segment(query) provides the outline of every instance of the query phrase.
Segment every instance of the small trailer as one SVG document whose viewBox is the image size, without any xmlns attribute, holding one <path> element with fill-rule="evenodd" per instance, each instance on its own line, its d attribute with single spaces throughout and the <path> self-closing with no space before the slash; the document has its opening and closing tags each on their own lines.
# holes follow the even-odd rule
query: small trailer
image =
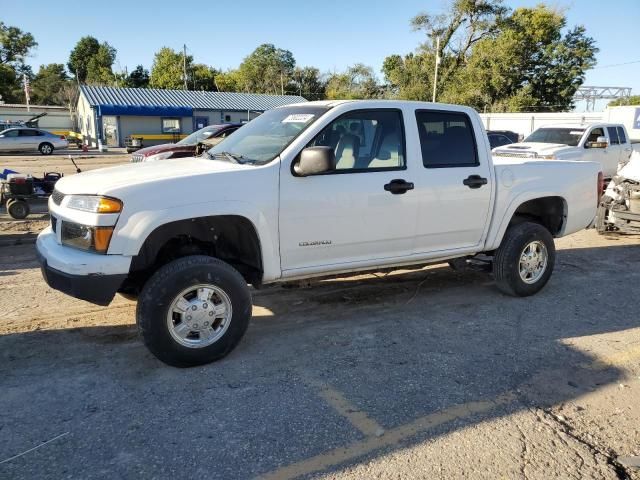
<svg viewBox="0 0 640 480">
<path fill-rule="evenodd" d="M 56 172 L 45 172 L 42 177 L 34 177 L 30 175 L 22 174 L 15 172 L 11 172 L 1 175 L 6 178 L 0 180 L 0 206 L 4 205 L 10 216 L 15 219 L 23 219 L 27 217 L 31 210 L 30 203 L 45 200 L 50 196 L 54 189 L 55 183 L 64 175 Z"/>
</svg>

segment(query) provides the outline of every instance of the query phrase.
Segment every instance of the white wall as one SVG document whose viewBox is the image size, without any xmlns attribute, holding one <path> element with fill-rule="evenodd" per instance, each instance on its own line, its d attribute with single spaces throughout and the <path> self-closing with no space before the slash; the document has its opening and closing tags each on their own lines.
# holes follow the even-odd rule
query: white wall
<svg viewBox="0 0 640 480">
<path fill-rule="evenodd" d="M 45 106 L 32 106 L 28 112 L 25 106 L 9 106 L 0 104 L 0 121 L 25 121 L 42 112 L 47 112 L 46 116 L 40 118 L 38 123 L 39 127 L 45 130 L 71 130 L 73 123 L 69 112 L 65 107 Z"/>
<path fill-rule="evenodd" d="M 603 121 L 603 112 L 575 113 L 577 112 L 553 112 L 551 113 L 502 113 L 480 114 L 483 122 L 487 130 L 510 130 L 526 136 L 539 127 L 550 124 L 563 123 L 587 123 Z"/>
<path fill-rule="evenodd" d="M 619 106 L 617 107 L 610 107 L 605 110 L 604 115 L 604 121 L 615 123 L 620 123 L 624 124 L 629 135 L 632 141 L 636 143 L 640 142 L 640 128 L 633 128 L 640 124 L 640 106 Z"/>
</svg>

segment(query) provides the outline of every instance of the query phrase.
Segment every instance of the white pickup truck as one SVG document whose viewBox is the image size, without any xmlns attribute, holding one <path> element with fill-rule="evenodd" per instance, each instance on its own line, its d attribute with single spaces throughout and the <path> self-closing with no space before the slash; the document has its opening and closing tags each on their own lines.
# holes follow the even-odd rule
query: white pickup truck
<svg viewBox="0 0 640 480">
<path fill-rule="evenodd" d="M 479 254 L 490 263 L 498 289 L 508 294 L 522 297 L 538 292 L 549 280 L 555 261 L 554 239 L 586 228 L 593 222 L 602 186 L 599 164 L 590 162 L 551 162 L 522 159 L 492 159 L 488 139 L 478 114 L 470 107 L 403 101 L 328 101 L 298 104 L 267 111 L 198 158 L 124 165 L 62 178 L 49 202 L 51 225 L 36 239 L 43 275 L 51 287 L 100 305 L 107 305 L 117 292 L 138 300 L 136 317 L 144 342 L 157 357 L 170 365 L 187 366 L 211 362 L 229 353 L 243 336 L 252 314 L 250 284 L 257 288 L 264 284 L 453 260 L 457 266 Z"/>
<path fill-rule="evenodd" d="M 545 160 L 570 160 L 599 162 L 602 167 L 603 174 L 606 179 L 612 178 L 617 172 L 619 163 L 625 163 L 631 157 L 632 147 L 624 125 L 608 123 L 599 123 L 595 124 L 561 124 L 544 126 L 534 131 L 520 143 L 515 143 L 493 149 L 495 157 L 530 158 Z"/>
</svg>

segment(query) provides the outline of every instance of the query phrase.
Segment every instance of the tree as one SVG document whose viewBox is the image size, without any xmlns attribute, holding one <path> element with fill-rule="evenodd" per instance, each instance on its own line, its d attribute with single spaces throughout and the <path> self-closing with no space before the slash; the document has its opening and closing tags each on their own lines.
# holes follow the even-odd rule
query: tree
<svg viewBox="0 0 640 480">
<path fill-rule="evenodd" d="M 326 97 L 329 99 L 366 99 L 379 98 L 381 95 L 381 89 L 371 67 L 359 63 L 349 67 L 344 73 L 335 73 L 329 76 L 326 88 Z"/>
<path fill-rule="evenodd" d="M 124 80 L 124 86 L 131 88 L 147 88 L 149 85 L 149 71 L 145 69 L 142 65 L 138 65 L 137 67 L 128 74 Z"/>
<path fill-rule="evenodd" d="M 216 69 L 203 64 L 194 64 L 191 70 L 191 74 L 190 85 L 193 90 L 213 91 L 217 91 L 216 82 L 216 77 L 220 72 Z"/>
<path fill-rule="evenodd" d="M 437 100 L 446 102 L 470 105 L 480 110 L 488 108 L 494 111 L 519 111 L 527 109 L 553 111 L 571 109 L 573 94 L 583 82 L 585 73 L 595 62 L 596 47 L 593 39 L 587 36 L 584 28 L 579 26 L 566 31 L 566 18 L 563 13 L 542 5 L 532 8 L 521 8 L 511 11 L 502 5 L 502 0 L 453 0 L 447 14 L 433 16 L 422 14 L 412 20 L 413 27 L 425 31 L 428 40 L 414 54 L 389 56 L 384 61 L 383 70 L 391 95 L 403 98 L 425 100 L 431 100 L 436 53 L 441 57 L 440 72 L 437 87 Z M 436 52 L 436 38 L 440 38 L 440 49 Z"/>
<path fill-rule="evenodd" d="M 240 90 L 240 80 L 238 70 L 229 70 L 226 72 L 220 72 L 215 76 L 214 80 L 216 87 L 216 91 L 227 92 L 236 92 Z"/>
<path fill-rule="evenodd" d="M 168 47 L 162 47 L 155 55 L 151 71 L 149 86 L 153 88 L 170 89 L 184 89 L 184 59 L 183 54 L 175 51 Z M 193 58 L 191 55 L 186 55 L 186 62 L 187 71 L 192 70 Z"/>
<path fill-rule="evenodd" d="M 238 86 L 241 90 L 253 93 L 267 93 L 274 94 L 283 93 L 290 81 L 295 67 L 295 59 L 290 51 L 277 48 L 272 44 L 263 44 L 256 48 L 251 54 L 246 57 L 240 65 L 237 72 Z"/>
<path fill-rule="evenodd" d="M 34 103 L 49 105 L 65 105 L 64 100 L 61 98 L 60 93 L 64 86 L 69 80 L 63 64 L 52 63 L 47 65 L 41 65 L 31 84 L 31 98 Z"/>
<path fill-rule="evenodd" d="M 627 98 L 619 98 L 612 101 L 608 103 L 608 106 L 613 106 L 636 105 L 640 105 L 640 95 L 633 95 Z"/>
<path fill-rule="evenodd" d="M 287 89 L 286 93 L 298 95 L 302 96 L 309 100 L 321 100 L 325 98 L 326 90 L 326 82 L 323 80 L 319 70 L 314 67 L 298 68 L 293 71 L 291 81 Z"/>
<path fill-rule="evenodd" d="M 109 85 L 113 84 L 115 79 L 114 73 L 112 70 L 112 66 L 115 60 L 116 54 L 116 49 L 112 47 L 107 43 L 105 42 L 100 44 L 96 53 L 89 60 L 87 67 L 87 71 L 86 82 L 90 84 Z"/>
<path fill-rule="evenodd" d="M 31 68 L 24 63 L 31 50 L 37 46 L 33 36 L 29 33 L 23 31 L 16 27 L 8 26 L 0 21 L 0 100 L 7 102 L 22 102 L 24 98 L 24 92 L 22 83 L 24 74 L 30 79 L 32 75 Z"/>
</svg>

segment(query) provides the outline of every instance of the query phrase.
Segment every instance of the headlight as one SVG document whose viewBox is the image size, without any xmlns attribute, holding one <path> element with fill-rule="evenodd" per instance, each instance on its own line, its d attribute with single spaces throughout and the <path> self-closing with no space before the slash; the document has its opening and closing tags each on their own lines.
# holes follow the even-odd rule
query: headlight
<svg viewBox="0 0 640 480">
<path fill-rule="evenodd" d="M 106 253 L 113 233 L 114 227 L 108 227 L 86 226 L 75 223 L 63 221 L 61 224 L 61 236 L 62 244 L 82 250 L 94 251 L 98 253 Z"/>
<path fill-rule="evenodd" d="M 558 158 L 553 154 L 549 154 L 551 155 L 540 155 L 536 158 L 550 160 L 555 160 Z"/>
<path fill-rule="evenodd" d="M 174 153 L 170 151 L 168 152 L 164 152 L 152 155 L 149 156 L 144 158 L 144 161 L 153 161 L 162 160 L 170 158 L 173 154 Z"/>
<path fill-rule="evenodd" d="M 96 213 L 119 213 L 122 209 L 122 202 L 117 199 L 105 197 L 85 195 L 69 195 L 66 204 L 67 208 Z"/>
</svg>

